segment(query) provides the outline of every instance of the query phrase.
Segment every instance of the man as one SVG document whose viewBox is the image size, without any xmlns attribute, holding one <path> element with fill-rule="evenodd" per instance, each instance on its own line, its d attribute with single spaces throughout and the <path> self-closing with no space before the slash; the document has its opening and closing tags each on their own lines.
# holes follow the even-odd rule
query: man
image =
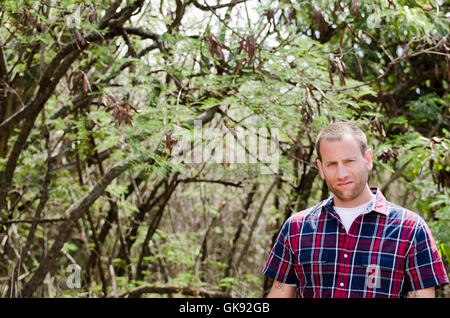
<svg viewBox="0 0 450 318">
<path fill-rule="evenodd" d="M 379 189 L 368 187 L 368 171 L 372 169 L 372 151 L 367 148 L 367 139 L 362 130 L 348 122 L 336 122 L 322 130 L 316 141 L 316 149 L 318 156 L 317 165 L 332 194 L 329 198 L 310 208 L 292 215 L 284 224 L 262 272 L 275 280 L 268 297 L 295 297 L 297 293 L 301 297 L 434 297 L 436 286 L 448 283 L 448 278 L 434 241 L 424 220 L 417 214 L 387 201 Z"/>
</svg>

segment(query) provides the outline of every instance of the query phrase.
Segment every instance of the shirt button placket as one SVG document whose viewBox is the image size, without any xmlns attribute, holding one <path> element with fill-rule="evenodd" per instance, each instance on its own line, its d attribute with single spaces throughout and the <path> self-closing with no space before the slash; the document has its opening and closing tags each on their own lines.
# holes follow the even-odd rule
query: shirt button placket
<svg viewBox="0 0 450 318">
<path fill-rule="evenodd" d="M 342 260 L 343 268 L 346 268 L 346 270 L 349 266 L 349 255 L 347 252 L 343 252 L 343 254 L 341 254 L 343 258 Z M 345 286 L 345 277 L 343 274 L 338 280 L 338 286 L 342 288 Z"/>
</svg>

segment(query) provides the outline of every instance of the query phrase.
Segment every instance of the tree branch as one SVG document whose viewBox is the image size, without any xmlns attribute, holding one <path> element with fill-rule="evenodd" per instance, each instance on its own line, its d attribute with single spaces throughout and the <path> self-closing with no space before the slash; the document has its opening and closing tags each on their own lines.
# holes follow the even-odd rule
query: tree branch
<svg viewBox="0 0 450 318">
<path fill-rule="evenodd" d="M 4 80 L 6 81 L 8 73 L 6 61 L 4 54 L 3 47 L 2 43 L 0 41 L 0 81 Z"/>
<path fill-rule="evenodd" d="M 168 31 L 166 31 L 170 34 L 172 34 L 172 33 L 175 28 L 176 31 L 181 23 L 185 10 L 187 3 L 180 0 L 176 0 L 177 7 L 176 8 L 176 14 L 175 18 L 172 22 L 168 27 Z"/>
<path fill-rule="evenodd" d="M 221 184 L 225 186 L 230 186 L 235 187 L 242 188 L 241 182 L 236 183 L 220 180 L 210 180 L 204 179 L 190 178 L 186 178 L 178 181 L 184 183 L 193 182 L 197 182 L 214 183 Z"/>
<path fill-rule="evenodd" d="M 46 218 L 42 219 L 40 218 L 37 218 L 33 219 L 14 219 L 5 221 L 1 221 L 0 224 L 9 225 L 9 224 L 26 223 L 32 223 L 30 224 L 39 223 L 53 223 L 65 221 L 68 219 L 64 218 Z"/>
<path fill-rule="evenodd" d="M 36 289 L 42 282 L 53 264 L 56 260 L 62 248 L 69 238 L 75 225 L 80 218 L 95 201 L 104 191 L 108 185 L 126 169 L 128 168 L 130 163 L 127 161 L 122 161 L 109 170 L 105 175 L 92 189 L 85 197 L 76 202 L 63 213 L 68 216 L 68 219 L 58 227 L 57 232 L 59 234 L 46 257 L 41 261 L 40 265 L 32 277 L 24 286 L 22 292 L 22 296 L 26 298 L 31 297 Z"/>
<path fill-rule="evenodd" d="M 193 0 L 192 2 L 194 5 L 196 7 L 201 10 L 206 11 L 214 10 L 222 8 L 234 6 L 240 3 L 243 3 L 247 1 L 248 0 L 232 0 L 231 2 L 223 4 L 218 4 L 214 6 L 209 6 L 209 5 L 205 3 L 205 5 L 200 4 L 197 0 Z"/>
<path fill-rule="evenodd" d="M 132 42 L 130 37 L 129 36 L 127 32 L 123 27 L 122 29 L 122 36 L 129 49 L 130 54 L 133 58 L 137 58 L 138 56 L 137 50 L 136 49 Z"/>
<path fill-rule="evenodd" d="M 143 285 L 145 286 L 140 286 L 117 296 L 113 296 L 111 297 L 126 298 L 139 298 L 142 294 L 147 293 L 172 294 L 182 294 L 188 296 L 198 296 L 206 298 L 227 298 L 231 297 L 229 294 L 218 291 L 209 290 L 204 288 L 194 288 L 185 286 L 169 285 L 165 286 L 161 285 Z"/>
<path fill-rule="evenodd" d="M 143 0 L 139 0 L 126 7 L 118 13 L 112 15 L 110 19 L 102 22 L 110 22 L 104 25 L 102 24 L 103 28 L 109 26 L 113 31 L 103 35 L 98 31 L 92 32 L 81 41 L 77 39 L 67 44 L 62 48 L 58 52 L 47 67 L 39 83 L 40 88 L 34 100 L 0 125 L 0 133 L 5 133 L 24 118 L 27 118 L 23 126 L 18 138 L 8 159 L 4 173 L 0 177 L 1 186 L 0 189 L 0 213 L 5 205 L 7 195 L 12 183 L 13 177 L 19 156 L 33 126 L 34 122 L 46 103 L 53 93 L 57 85 L 69 68 L 78 57 L 80 53 L 88 47 L 90 43 L 103 41 L 107 38 L 122 34 L 121 27 L 132 16 L 133 12 L 143 4 Z"/>
<path fill-rule="evenodd" d="M 103 19 L 99 26 L 99 30 L 105 29 L 106 27 L 110 27 L 112 31 L 108 32 L 104 35 L 97 31 L 89 33 L 82 41 L 76 39 L 64 45 L 53 58 L 46 68 L 40 80 L 39 85 L 40 89 L 35 100 L 23 108 L 4 122 L 0 124 L 0 133 L 4 133 L 9 130 L 24 118 L 35 112 L 39 112 L 45 104 L 52 94 L 56 86 L 69 67 L 76 59 L 80 53 L 88 47 L 90 43 L 98 43 L 122 34 L 122 25 L 132 16 L 133 12 L 143 4 L 144 0 L 138 0 L 123 9 L 119 12 L 111 15 L 106 19 Z"/>
<path fill-rule="evenodd" d="M 270 194 L 278 182 L 278 178 L 275 178 L 274 180 L 265 194 L 259 206 L 258 210 L 250 228 L 249 232 L 248 237 L 235 265 L 235 268 L 238 269 L 241 262 L 244 256 L 248 254 L 248 250 L 252 241 L 252 238 L 258 222 L 263 211 L 264 206 Z"/>
</svg>

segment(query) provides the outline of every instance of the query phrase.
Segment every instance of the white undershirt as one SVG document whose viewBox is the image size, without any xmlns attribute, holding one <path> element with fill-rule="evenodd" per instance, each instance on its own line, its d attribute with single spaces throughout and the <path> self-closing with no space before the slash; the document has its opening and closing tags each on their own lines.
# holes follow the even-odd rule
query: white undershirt
<svg viewBox="0 0 450 318">
<path fill-rule="evenodd" d="M 334 206 L 334 210 L 339 216 L 345 228 L 347 233 L 355 219 L 360 215 L 371 211 L 373 208 L 374 199 L 371 200 L 361 205 L 356 207 L 350 208 L 345 208 Z"/>
</svg>

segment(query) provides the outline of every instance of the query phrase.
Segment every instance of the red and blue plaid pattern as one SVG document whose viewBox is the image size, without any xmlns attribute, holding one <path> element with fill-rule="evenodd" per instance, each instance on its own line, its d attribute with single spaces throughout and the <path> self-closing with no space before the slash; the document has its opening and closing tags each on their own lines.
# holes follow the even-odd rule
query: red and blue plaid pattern
<svg viewBox="0 0 450 318">
<path fill-rule="evenodd" d="M 351 297 L 405 297 L 409 291 L 422 289 L 447 283 L 449 281 L 435 243 L 425 221 L 417 214 L 387 201 L 381 192 L 376 188 L 370 188 L 376 196 L 371 212 L 358 216 L 347 233 L 333 207 L 333 196 L 311 208 L 292 215 L 284 224 L 262 272 L 280 282 L 297 285 L 300 297 L 334 297 L 338 298 Z"/>
</svg>

